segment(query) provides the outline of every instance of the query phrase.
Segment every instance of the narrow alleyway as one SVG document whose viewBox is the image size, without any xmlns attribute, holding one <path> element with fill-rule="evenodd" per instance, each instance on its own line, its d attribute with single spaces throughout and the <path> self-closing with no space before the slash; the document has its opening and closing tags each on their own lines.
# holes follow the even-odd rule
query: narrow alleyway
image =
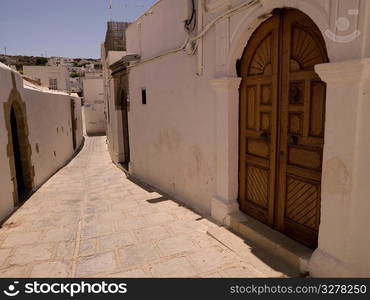
<svg viewBox="0 0 370 300">
<path fill-rule="evenodd" d="M 0 229 L 0 277 L 197 277 L 255 277 L 284 276 L 259 260 L 250 252 L 248 259 L 237 254 L 207 234 L 208 228 L 216 225 L 174 201 L 170 200 L 155 192 L 148 191 L 126 178 L 125 174 L 112 163 L 106 148 L 105 137 L 86 138 L 84 148 L 73 161 L 53 177 L 22 206 Z M 249 251 L 246 244 L 245 251 Z"/>
</svg>

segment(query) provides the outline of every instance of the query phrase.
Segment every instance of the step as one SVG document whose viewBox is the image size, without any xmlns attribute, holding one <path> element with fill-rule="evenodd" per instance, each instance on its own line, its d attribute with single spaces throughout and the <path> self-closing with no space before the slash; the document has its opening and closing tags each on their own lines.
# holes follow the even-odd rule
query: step
<svg viewBox="0 0 370 300">
<path fill-rule="evenodd" d="M 259 251 L 265 253 L 262 255 L 264 258 L 269 257 L 269 262 L 274 261 L 275 267 L 290 271 L 290 276 L 304 276 L 308 274 L 308 263 L 313 252 L 314 251 L 293 240 L 279 232 L 272 229 L 259 221 L 240 212 L 230 215 L 230 226 L 226 229 L 213 229 L 209 234 L 230 248 L 238 248 L 233 251 L 239 251 L 241 247 L 235 246 L 241 243 L 235 238 L 235 234 L 243 240 L 245 244 L 260 250 Z"/>
</svg>

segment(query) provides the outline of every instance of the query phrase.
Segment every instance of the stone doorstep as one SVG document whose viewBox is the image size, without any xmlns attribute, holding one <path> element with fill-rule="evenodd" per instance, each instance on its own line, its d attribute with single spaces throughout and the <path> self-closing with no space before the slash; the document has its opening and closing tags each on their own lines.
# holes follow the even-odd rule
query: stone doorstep
<svg viewBox="0 0 370 300">
<path fill-rule="evenodd" d="M 245 248 L 246 244 L 254 245 L 272 256 L 276 257 L 282 263 L 290 267 L 299 276 L 308 274 L 308 263 L 314 250 L 312 250 L 293 240 L 279 232 L 274 230 L 266 225 L 242 213 L 238 212 L 228 216 L 230 217 L 228 229 L 222 227 L 209 229 L 208 234 L 219 241 L 232 250 L 242 256 L 244 255 L 240 252 L 246 251 Z M 243 251 L 242 244 L 244 245 L 244 249 Z"/>
</svg>

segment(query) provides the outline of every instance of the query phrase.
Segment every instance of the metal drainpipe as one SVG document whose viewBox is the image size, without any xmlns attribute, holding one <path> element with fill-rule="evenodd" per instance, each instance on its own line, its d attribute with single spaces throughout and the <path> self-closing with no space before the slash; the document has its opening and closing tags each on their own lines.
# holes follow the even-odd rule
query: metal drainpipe
<svg viewBox="0 0 370 300">
<path fill-rule="evenodd" d="M 198 40 L 197 59 L 198 63 L 197 61 L 198 66 L 197 75 L 201 76 L 203 73 L 203 37 L 202 37 Z M 202 32 L 203 28 L 203 18 L 204 4 L 204 0 L 198 0 L 198 7 L 197 11 L 198 17 L 197 16 L 198 25 L 198 29 L 197 31 L 199 35 Z"/>
</svg>

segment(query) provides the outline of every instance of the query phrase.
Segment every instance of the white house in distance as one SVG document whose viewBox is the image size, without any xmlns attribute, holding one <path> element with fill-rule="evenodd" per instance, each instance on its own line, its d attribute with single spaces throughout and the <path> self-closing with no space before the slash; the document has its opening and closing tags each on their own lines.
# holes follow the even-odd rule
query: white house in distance
<svg viewBox="0 0 370 300">
<path fill-rule="evenodd" d="M 72 67 L 73 65 L 73 60 L 72 58 L 58 57 L 50 57 L 48 60 L 48 65 L 51 66 L 63 66 Z"/>
<path fill-rule="evenodd" d="M 122 82 L 128 78 L 128 89 L 115 94 L 115 102 L 126 108 L 127 120 L 122 119 L 121 129 L 108 121 L 109 144 L 120 145 L 130 158 L 128 166 L 129 173 L 173 196 L 188 205 L 279 255 L 289 263 L 314 276 L 370 276 L 370 220 L 369 216 L 370 208 L 370 120 L 367 115 L 370 110 L 370 0 L 161 0 L 128 27 L 126 32 L 127 50 L 109 70 L 104 66 L 108 78 L 119 71 Z M 125 134 L 127 129 L 129 147 L 125 148 L 120 140 Z M 107 47 L 102 59 L 109 58 Z"/>
<path fill-rule="evenodd" d="M 55 90 L 70 91 L 70 75 L 67 66 L 23 66 L 23 73 L 27 76 L 39 81 L 41 85 L 48 87 L 50 89 Z"/>
<path fill-rule="evenodd" d="M 85 77 L 83 80 L 84 103 L 85 126 L 87 135 L 105 135 L 106 131 L 106 123 L 104 111 L 104 91 L 103 74 L 95 72 L 93 73 L 85 73 Z"/>
<path fill-rule="evenodd" d="M 19 73 L 0 63 L 0 151 L 0 222 L 25 201 L 31 193 L 35 191 L 57 171 L 67 163 L 79 149 L 83 141 L 81 105 L 81 99 L 75 94 L 70 95 L 59 91 L 52 91 L 32 84 L 23 80 Z"/>
</svg>

